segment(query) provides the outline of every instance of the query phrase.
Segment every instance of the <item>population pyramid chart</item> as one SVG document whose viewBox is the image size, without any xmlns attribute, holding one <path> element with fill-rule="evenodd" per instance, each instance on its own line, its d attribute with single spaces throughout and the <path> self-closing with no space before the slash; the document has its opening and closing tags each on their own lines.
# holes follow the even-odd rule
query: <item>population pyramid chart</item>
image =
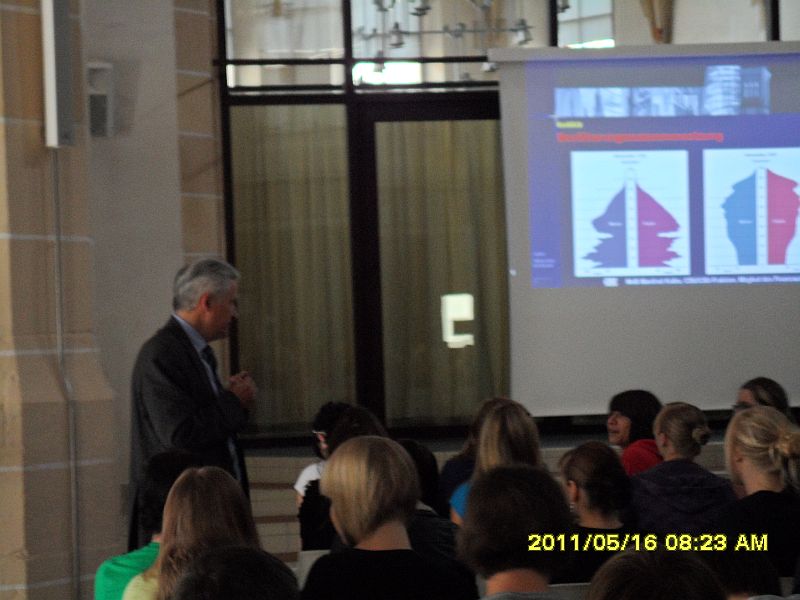
<svg viewBox="0 0 800 600">
<path fill-rule="evenodd" d="M 686 151 L 643 151 L 639 152 L 572 152 L 571 160 L 573 236 L 575 277 L 638 277 L 690 274 L 688 195 L 688 160 Z"/>
<path fill-rule="evenodd" d="M 710 150 L 704 151 L 704 170 L 706 273 L 711 275 L 800 273 L 800 236 L 798 230 L 800 211 L 800 148 L 769 148 L 765 149 Z"/>
</svg>

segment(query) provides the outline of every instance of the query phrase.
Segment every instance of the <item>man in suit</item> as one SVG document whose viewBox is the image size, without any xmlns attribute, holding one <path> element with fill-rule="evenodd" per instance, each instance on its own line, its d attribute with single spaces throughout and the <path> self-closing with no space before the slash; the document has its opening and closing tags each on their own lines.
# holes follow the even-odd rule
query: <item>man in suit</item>
<svg viewBox="0 0 800 600">
<path fill-rule="evenodd" d="M 235 435 L 244 428 L 255 399 L 256 387 L 247 371 L 230 376 L 228 387 L 224 387 L 218 376 L 216 359 L 209 343 L 226 337 L 232 320 L 237 317 L 237 300 L 239 273 L 230 264 L 214 259 L 205 259 L 186 266 L 176 274 L 173 291 L 173 313 L 167 324 L 143 345 L 137 358 L 132 378 L 131 461 L 131 520 L 129 534 L 129 550 L 146 543 L 139 525 L 137 495 L 143 468 L 152 456 L 172 448 L 180 448 L 197 454 L 204 464 L 218 466 L 228 471 L 248 490 L 244 459 Z"/>
</svg>

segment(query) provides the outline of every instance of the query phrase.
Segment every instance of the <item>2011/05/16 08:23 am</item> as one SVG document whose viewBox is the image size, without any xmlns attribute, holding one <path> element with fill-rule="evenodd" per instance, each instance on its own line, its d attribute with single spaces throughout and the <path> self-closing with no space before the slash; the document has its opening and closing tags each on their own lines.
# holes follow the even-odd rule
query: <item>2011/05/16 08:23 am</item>
<svg viewBox="0 0 800 600">
<path fill-rule="evenodd" d="M 669 551 L 768 551 L 768 534 L 739 534 L 734 540 L 730 540 L 728 535 L 720 533 L 708 533 L 693 535 L 685 533 L 665 535 L 659 544 L 659 536 L 652 534 L 641 534 L 637 533 L 621 534 L 605 533 L 539 534 L 530 534 L 528 538 L 528 551 L 603 551 L 616 552 L 631 549 L 638 551 L 654 551 L 660 548 Z"/>
</svg>

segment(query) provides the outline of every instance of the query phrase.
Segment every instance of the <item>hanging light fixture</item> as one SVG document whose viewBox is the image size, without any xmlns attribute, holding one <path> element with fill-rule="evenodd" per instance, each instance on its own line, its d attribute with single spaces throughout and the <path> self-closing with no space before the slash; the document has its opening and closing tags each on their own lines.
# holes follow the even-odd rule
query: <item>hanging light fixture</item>
<svg viewBox="0 0 800 600">
<path fill-rule="evenodd" d="M 395 22 L 392 28 L 389 33 L 389 45 L 394 48 L 400 48 L 404 46 L 404 39 L 403 37 L 404 33 L 400 27 L 399 22 Z"/>
<path fill-rule="evenodd" d="M 515 24 L 511 31 L 514 31 L 516 43 L 521 46 L 532 41 L 532 37 L 530 33 L 531 26 L 527 24 L 527 22 L 524 18 L 520 18 Z"/>
</svg>

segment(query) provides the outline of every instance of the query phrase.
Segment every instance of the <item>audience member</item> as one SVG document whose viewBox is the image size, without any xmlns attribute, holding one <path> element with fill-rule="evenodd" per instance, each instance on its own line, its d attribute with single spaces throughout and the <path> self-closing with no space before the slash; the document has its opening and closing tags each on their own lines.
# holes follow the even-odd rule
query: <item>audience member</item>
<svg viewBox="0 0 800 600">
<path fill-rule="evenodd" d="M 178 581 L 172 600 L 299 600 L 300 596 L 295 575 L 282 561 L 264 551 L 247 546 L 229 546 L 211 549 L 190 563 Z"/>
<path fill-rule="evenodd" d="M 238 483 L 224 470 L 217 467 L 189 468 L 178 478 L 170 491 L 166 501 L 163 518 L 162 543 L 157 560 L 153 567 L 132 579 L 124 591 L 123 600 L 166 600 L 171 599 L 178 578 L 193 559 L 211 548 L 228 545 L 242 545 L 258 549 L 260 545 L 249 502 Z"/>
<path fill-rule="evenodd" d="M 715 573 L 725 592 L 728 600 L 744 600 L 756 596 L 781 596 L 782 592 L 778 572 L 767 556 L 762 552 L 740 552 L 730 551 L 720 552 L 715 551 L 697 553 Z"/>
<path fill-rule="evenodd" d="M 520 463 L 537 466 L 541 463 L 538 430 L 533 418 L 521 404 L 513 401 L 507 401 L 496 406 L 486 415 L 479 436 L 476 464 L 473 479 L 495 467 Z M 450 500 L 451 510 L 451 520 L 459 526 L 463 520 L 471 487 L 471 480 L 460 485 L 454 492 Z"/>
<path fill-rule="evenodd" d="M 653 422 L 661 407 L 661 403 L 655 395 L 645 390 L 627 390 L 616 395 L 611 399 L 607 421 L 608 439 L 609 443 L 623 448 L 621 460 L 626 473 L 631 476 L 646 470 L 662 461 L 653 438 Z"/>
<path fill-rule="evenodd" d="M 686 533 L 697 534 L 711 531 L 710 525 L 728 505 L 737 500 L 729 482 L 717 476 L 694 462 L 711 435 L 705 416 L 701 410 L 692 405 L 678 402 L 668 404 L 659 412 L 654 424 L 655 442 L 665 461 L 633 477 L 632 515 L 637 528 L 642 531 L 664 535 L 671 533 Z"/>
<path fill-rule="evenodd" d="M 800 430 L 789 421 L 786 415 L 771 407 L 755 406 L 735 413 L 726 431 L 725 442 L 726 463 L 733 482 L 743 485 L 746 496 L 729 506 L 714 526 L 714 530 L 728 534 L 728 546 L 738 543 L 740 533 L 751 541 L 751 535 L 767 537 L 768 556 L 781 576 L 793 576 L 800 551 L 800 497 L 796 494 L 800 483 Z"/>
<path fill-rule="evenodd" d="M 320 493 L 320 480 L 313 480 L 307 485 L 304 499 L 299 509 L 298 518 L 300 523 L 301 543 L 302 550 L 314 550 L 331 549 L 336 538 L 336 531 L 329 515 L 330 501 Z M 388 437 L 388 433 L 375 415 L 366 408 L 351 405 L 339 417 L 326 439 L 329 456 L 344 442 L 356 436 L 369 435 Z"/>
<path fill-rule="evenodd" d="M 592 578 L 586 600 L 693 600 L 725 600 L 726 596 L 714 573 L 698 556 L 688 551 L 628 551 L 616 555 L 604 564 Z"/>
<path fill-rule="evenodd" d="M 733 407 L 735 411 L 742 410 L 757 405 L 770 406 L 785 414 L 794 423 L 794 418 L 791 410 L 789 406 L 788 397 L 785 390 L 778 382 L 766 377 L 757 377 L 744 383 L 738 391 L 737 400 Z"/>
<path fill-rule="evenodd" d="M 565 454 L 559 461 L 559 469 L 569 503 L 576 521 L 574 532 L 578 534 L 579 543 L 583 544 L 585 540 L 599 538 L 607 539 L 607 534 L 624 534 L 629 531 L 621 522 L 621 512 L 627 508 L 631 498 L 630 481 L 615 451 L 602 442 L 592 441 L 583 444 Z M 575 582 L 588 582 L 603 563 L 613 555 L 614 551 L 606 551 L 604 543 L 596 549 L 593 543 L 587 552 L 582 551 L 578 560 L 554 581 L 558 583 Z"/>
<path fill-rule="evenodd" d="M 412 548 L 424 558 L 431 560 L 455 561 L 455 537 L 457 528 L 451 521 L 440 516 L 434 511 L 429 502 L 435 502 L 438 486 L 438 472 L 436 460 L 432 452 L 426 447 L 409 438 L 397 441 L 408 453 L 415 465 L 420 485 L 421 495 L 407 528 Z"/>
<path fill-rule="evenodd" d="M 545 470 L 525 465 L 492 468 L 475 479 L 463 525 L 458 538 L 459 553 L 463 560 L 486 580 L 486 597 L 495 600 L 548 600 L 559 598 L 548 591 L 549 581 L 569 559 L 569 551 L 529 551 L 530 535 L 569 532 L 571 525 L 570 514 L 562 492 L 555 480 Z"/>
<path fill-rule="evenodd" d="M 329 454 L 327 440 L 328 435 L 341 415 L 352 405 L 346 403 L 330 401 L 324 404 L 318 411 L 312 423 L 313 451 L 320 460 L 309 465 L 302 470 L 294 485 L 298 508 L 303 501 L 306 489 L 309 483 L 320 479 L 325 462 Z"/>
<path fill-rule="evenodd" d="M 415 467 L 407 452 L 396 442 L 378 436 L 358 436 L 342 444 L 331 455 L 321 478 L 321 492 L 331 500 L 330 513 L 337 532 L 353 549 L 320 557 L 310 570 L 302 596 L 308 600 L 363 600 L 436 598 L 441 600 L 473 598 L 477 595 L 474 584 L 461 590 L 460 579 L 445 569 L 436 567 L 412 550 L 406 527 L 419 497 L 419 485 Z"/>
<path fill-rule="evenodd" d="M 199 457 L 186 451 L 177 449 L 154 455 L 148 462 L 141 477 L 140 498 L 139 502 L 140 512 L 139 516 L 142 529 L 150 539 L 150 543 L 132 552 L 111 558 L 102 563 L 96 573 L 94 584 L 94 600 L 120 600 L 127 585 L 132 578 L 150 568 L 157 558 L 162 534 L 162 515 L 168 494 L 173 484 L 185 469 L 202 465 L 202 461 Z"/>
<path fill-rule="evenodd" d="M 471 478 L 474 470 L 479 436 L 481 428 L 486 417 L 495 407 L 510 402 L 509 398 L 501 397 L 496 397 L 483 401 L 469 428 L 467 438 L 460 452 L 445 462 L 439 480 L 439 492 L 437 504 L 434 508 L 443 516 L 449 515 L 450 499 L 456 488 Z"/>
</svg>

